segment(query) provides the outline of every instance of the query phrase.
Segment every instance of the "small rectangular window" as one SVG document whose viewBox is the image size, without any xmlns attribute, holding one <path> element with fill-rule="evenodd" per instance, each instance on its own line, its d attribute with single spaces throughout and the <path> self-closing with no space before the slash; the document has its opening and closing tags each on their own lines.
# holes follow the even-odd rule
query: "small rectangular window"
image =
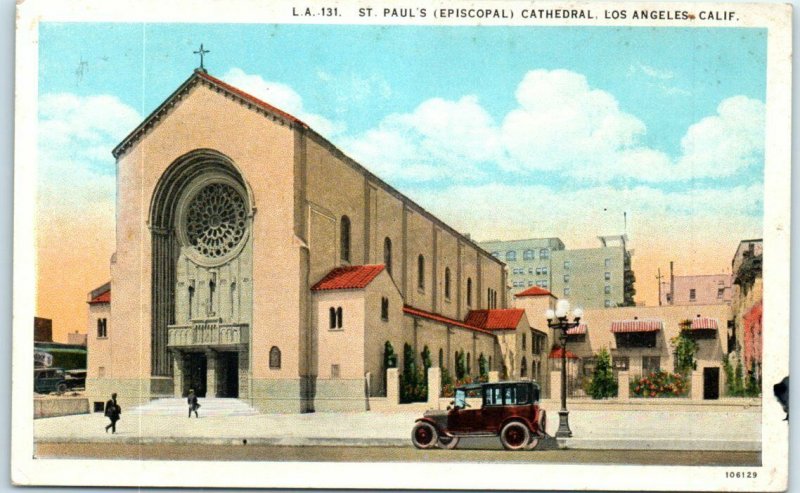
<svg viewBox="0 0 800 493">
<path fill-rule="evenodd" d="M 389 317 L 389 301 L 387 297 L 382 297 L 381 302 L 381 319 L 384 321 L 388 321 Z"/>
<path fill-rule="evenodd" d="M 568 274 L 566 274 L 563 276 L 564 280 L 565 283 L 570 281 L 570 275 Z"/>
<path fill-rule="evenodd" d="M 336 379 L 340 378 L 340 365 L 338 364 L 332 364 L 331 367 L 331 377 L 332 379 Z"/>
<path fill-rule="evenodd" d="M 565 260 L 563 265 L 565 270 L 569 270 L 571 267 L 571 261 L 567 260 Z"/>
<path fill-rule="evenodd" d="M 608 269 L 611 267 L 611 260 L 610 258 L 606 258 L 605 261 L 605 268 Z"/>
<path fill-rule="evenodd" d="M 571 290 L 570 287 L 565 287 L 564 290 L 564 296 L 569 296 L 571 294 Z"/>
<path fill-rule="evenodd" d="M 604 277 L 606 281 L 612 280 L 611 279 L 611 273 L 609 272 L 605 272 Z"/>
<path fill-rule="evenodd" d="M 609 285 L 605 285 L 604 288 L 604 293 L 607 294 L 611 294 L 611 286 Z"/>
<path fill-rule="evenodd" d="M 607 309 L 608 308 L 612 307 L 612 303 L 611 300 L 607 299 L 604 300 L 604 305 Z"/>
<path fill-rule="evenodd" d="M 100 378 L 104 378 L 106 373 L 106 371 L 105 367 L 102 367 L 102 366 L 98 368 L 98 375 Z"/>
<path fill-rule="evenodd" d="M 690 301 L 692 301 L 696 300 L 696 290 L 694 289 L 690 289 L 689 293 L 689 297 Z"/>
<path fill-rule="evenodd" d="M 725 290 L 724 288 L 719 288 L 717 294 L 717 299 L 723 299 Z"/>
<path fill-rule="evenodd" d="M 629 368 L 629 357 L 614 357 L 612 365 L 614 370 L 623 371 L 627 371 Z"/>
</svg>

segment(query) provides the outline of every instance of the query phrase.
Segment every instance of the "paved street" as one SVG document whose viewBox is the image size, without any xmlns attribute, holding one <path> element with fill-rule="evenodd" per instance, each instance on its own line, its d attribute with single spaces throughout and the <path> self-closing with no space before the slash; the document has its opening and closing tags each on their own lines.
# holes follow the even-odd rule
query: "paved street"
<svg viewBox="0 0 800 493">
<path fill-rule="evenodd" d="M 760 452 L 691 451 L 687 452 L 640 450 L 561 450 L 555 449 L 526 452 L 511 452 L 503 450 L 497 444 L 494 450 L 470 450 L 468 443 L 456 450 L 433 450 L 427 451 L 397 447 L 390 448 L 368 447 L 288 447 L 256 445 L 220 445 L 199 447 L 187 444 L 115 444 L 101 443 L 65 444 L 48 443 L 36 445 L 37 458 L 108 458 L 154 460 L 215 460 L 304 461 L 339 461 L 356 462 L 369 461 L 410 462 L 525 462 L 575 464 L 635 464 L 729 466 L 751 466 L 760 465 Z"/>
<path fill-rule="evenodd" d="M 107 419 L 100 413 L 34 420 L 34 435 L 37 443 L 81 443 L 174 444 L 200 443 L 208 445 L 239 445 L 246 439 L 249 445 L 291 446 L 411 447 L 410 434 L 418 413 L 383 413 L 379 412 L 288 414 L 267 414 L 244 416 L 203 416 L 199 419 L 188 419 L 184 414 L 163 416 L 123 414 L 116 435 L 104 433 Z M 697 412 L 638 411 L 574 411 L 569 415 L 574 437 L 565 443 L 571 449 L 760 451 L 760 413 L 743 409 L 736 411 Z M 547 432 L 553 434 L 558 423 L 557 415 L 550 413 Z"/>
</svg>

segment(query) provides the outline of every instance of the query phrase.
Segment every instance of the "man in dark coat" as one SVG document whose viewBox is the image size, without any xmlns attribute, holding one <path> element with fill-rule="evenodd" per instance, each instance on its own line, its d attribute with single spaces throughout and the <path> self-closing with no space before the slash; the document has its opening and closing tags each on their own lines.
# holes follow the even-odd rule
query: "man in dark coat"
<svg viewBox="0 0 800 493">
<path fill-rule="evenodd" d="M 106 434 L 110 428 L 112 431 L 112 435 L 116 430 L 116 423 L 120 418 L 121 411 L 121 407 L 117 403 L 117 394 L 113 393 L 110 400 L 106 402 L 104 412 L 105 416 L 109 418 L 111 422 L 105 428 Z"/>
<path fill-rule="evenodd" d="M 190 419 L 193 411 L 195 414 L 196 418 L 199 418 L 197 411 L 200 406 L 198 402 L 197 396 L 195 394 L 193 389 L 190 390 L 188 396 L 187 401 L 189 408 L 188 416 Z"/>
</svg>

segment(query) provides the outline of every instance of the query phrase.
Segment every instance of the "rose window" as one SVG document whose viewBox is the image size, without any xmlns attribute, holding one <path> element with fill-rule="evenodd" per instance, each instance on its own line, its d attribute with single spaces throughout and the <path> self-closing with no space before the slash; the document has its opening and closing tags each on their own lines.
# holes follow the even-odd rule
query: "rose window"
<svg viewBox="0 0 800 493">
<path fill-rule="evenodd" d="M 226 255 L 238 246 L 245 234 L 246 222 L 246 210 L 245 201 L 238 191 L 228 184 L 220 183 L 215 183 L 206 186 L 191 200 L 186 216 L 186 236 L 190 244 L 201 254 L 212 259 L 216 259 Z"/>
</svg>

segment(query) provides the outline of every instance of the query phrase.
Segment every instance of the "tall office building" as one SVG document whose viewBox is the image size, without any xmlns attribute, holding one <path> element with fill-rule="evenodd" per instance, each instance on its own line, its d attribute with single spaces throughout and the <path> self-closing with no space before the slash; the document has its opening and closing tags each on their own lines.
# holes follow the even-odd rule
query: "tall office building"
<svg viewBox="0 0 800 493">
<path fill-rule="evenodd" d="M 570 299 L 574 305 L 586 308 L 605 308 L 634 305 L 635 277 L 631 267 L 632 250 L 627 250 L 627 237 L 623 235 L 599 236 L 600 244 L 597 248 L 577 249 L 567 249 L 559 238 L 549 238 L 503 241 L 487 241 L 479 244 L 508 265 L 509 273 L 509 282 L 512 296 L 534 285 L 549 290 L 556 296 Z"/>
</svg>

